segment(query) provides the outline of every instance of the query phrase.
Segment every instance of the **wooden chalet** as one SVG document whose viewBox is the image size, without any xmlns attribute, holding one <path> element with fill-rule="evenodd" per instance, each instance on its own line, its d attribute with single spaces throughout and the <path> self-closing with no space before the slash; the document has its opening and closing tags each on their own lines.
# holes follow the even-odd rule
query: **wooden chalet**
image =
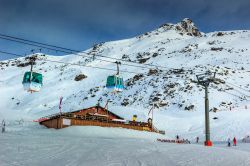
<svg viewBox="0 0 250 166">
<path fill-rule="evenodd" d="M 40 124 L 45 126 L 49 128 L 52 128 L 59 129 L 71 126 L 91 126 L 112 127 L 118 127 L 144 131 L 161 132 L 154 128 L 150 120 L 147 122 L 141 122 L 124 120 L 123 118 L 100 106 L 95 106 L 93 107 L 92 107 L 76 111 L 64 113 L 55 114 L 47 117 L 40 118 L 38 121 Z"/>
</svg>

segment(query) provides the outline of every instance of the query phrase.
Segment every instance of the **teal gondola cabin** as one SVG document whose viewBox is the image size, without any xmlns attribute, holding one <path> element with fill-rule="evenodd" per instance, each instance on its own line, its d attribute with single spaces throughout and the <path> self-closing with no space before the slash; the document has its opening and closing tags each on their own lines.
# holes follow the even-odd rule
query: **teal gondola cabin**
<svg viewBox="0 0 250 166">
<path fill-rule="evenodd" d="M 23 82 L 22 83 L 25 91 L 26 90 L 32 92 L 36 92 L 40 91 L 41 88 L 43 84 L 43 78 L 42 74 L 34 72 L 25 72 L 23 79 Z"/>
<path fill-rule="evenodd" d="M 117 92 L 123 91 L 124 87 L 124 85 L 123 78 L 118 75 L 111 75 L 113 76 L 108 76 L 106 84 L 106 88 L 113 91 L 119 91 Z"/>
</svg>

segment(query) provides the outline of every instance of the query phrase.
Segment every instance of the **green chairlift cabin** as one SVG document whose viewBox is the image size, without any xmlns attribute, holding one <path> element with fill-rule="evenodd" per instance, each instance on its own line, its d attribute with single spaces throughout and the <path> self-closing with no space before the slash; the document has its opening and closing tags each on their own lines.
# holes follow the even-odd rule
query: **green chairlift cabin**
<svg viewBox="0 0 250 166">
<path fill-rule="evenodd" d="M 30 59 L 31 66 L 31 70 L 26 72 L 25 72 L 22 83 L 25 91 L 26 89 L 27 91 L 32 93 L 33 92 L 39 92 L 43 84 L 43 78 L 42 74 L 34 72 L 33 71 L 33 64 L 35 60 L 34 56 L 33 58 L 32 56 Z"/>
<path fill-rule="evenodd" d="M 108 76 L 106 84 L 106 88 L 110 90 L 115 92 L 119 92 L 123 91 L 124 87 L 124 84 L 123 79 L 120 75 L 119 77 L 119 65 L 122 63 L 118 62 L 114 62 L 117 64 L 117 73 L 114 75 Z"/>
</svg>

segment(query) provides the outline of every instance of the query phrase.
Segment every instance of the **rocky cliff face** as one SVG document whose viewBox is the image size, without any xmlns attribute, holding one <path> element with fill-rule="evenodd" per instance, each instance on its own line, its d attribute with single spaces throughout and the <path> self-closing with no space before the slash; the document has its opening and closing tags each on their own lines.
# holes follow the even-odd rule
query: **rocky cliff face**
<svg viewBox="0 0 250 166">
<path fill-rule="evenodd" d="M 198 28 L 195 25 L 191 19 L 187 18 L 184 19 L 180 22 L 176 24 L 168 24 L 170 23 L 164 24 L 161 26 L 159 27 L 165 30 L 176 30 L 179 34 L 184 35 L 182 34 L 186 34 L 190 36 L 201 37 L 202 35 Z"/>
</svg>

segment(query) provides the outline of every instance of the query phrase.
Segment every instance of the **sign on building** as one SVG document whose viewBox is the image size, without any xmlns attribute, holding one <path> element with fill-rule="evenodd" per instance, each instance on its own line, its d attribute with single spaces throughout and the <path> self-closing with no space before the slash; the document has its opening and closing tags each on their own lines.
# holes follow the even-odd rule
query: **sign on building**
<svg viewBox="0 0 250 166">
<path fill-rule="evenodd" d="M 63 125 L 65 125 L 70 126 L 71 124 L 71 119 L 63 119 Z"/>
</svg>

